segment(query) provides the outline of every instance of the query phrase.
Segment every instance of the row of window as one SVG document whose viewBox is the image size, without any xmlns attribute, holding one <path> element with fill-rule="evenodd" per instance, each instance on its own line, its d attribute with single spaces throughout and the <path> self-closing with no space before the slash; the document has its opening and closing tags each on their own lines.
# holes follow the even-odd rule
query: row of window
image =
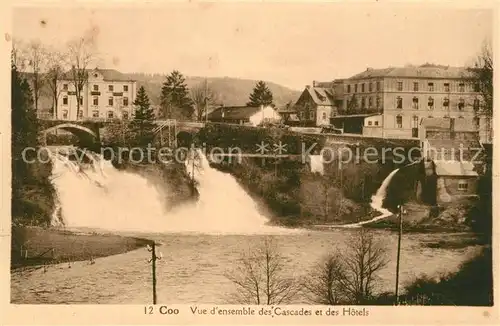
<svg viewBox="0 0 500 326">
<path fill-rule="evenodd" d="M 354 93 L 358 93 L 358 89 L 362 93 L 366 92 L 365 83 L 360 83 L 362 84 L 354 84 Z M 427 82 L 427 92 L 435 92 L 435 82 Z M 412 91 L 416 92 L 420 91 L 420 82 L 413 82 L 413 86 Z M 465 92 L 465 83 L 458 83 L 458 92 Z M 403 91 L 403 81 L 398 81 L 396 87 L 397 91 Z M 450 83 L 443 83 L 444 88 L 444 92 L 450 92 Z M 373 84 L 371 81 L 368 85 L 368 92 L 373 92 Z M 380 91 L 381 85 L 380 81 L 377 81 L 375 85 L 376 85 L 376 91 Z M 474 88 L 474 92 L 479 92 L 479 85 L 475 83 Z M 347 85 L 347 93 L 351 93 L 351 85 Z"/>
<path fill-rule="evenodd" d="M 95 84 L 94 83 L 92 90 L 95 91 L 99 91 L 99 85 Z M 113 92 L 114 90 L 114 85 L 108 85 L 108 91 Z M 63 89 L 64 91 L 68 91 L 69 87 L 69 85 L 67 84 L 63 84 Z M 123 92 L 128 92 L 128 85 L 123 85 Z M 80 89 L 81 91 L 81 88 Z"/>
<path fill-rule="evenodd" d="M 381 89 L 381 82 L 379 81 L 378 80 L 375 84 L 376 91 L 380 91 Z M 368 92 L 373 92 L 373 83 L 371 82 L 369 83 L 368 84 Z M 359 84 L 361 86 L 359 86 L 362 93 L 366 92 L 365 91 L 365 83 Z M 349 84 L 348 83 L 346 92 L 349 93 L 351 93 L 351 85 Z M 354 93 L 358 93 L 358 84 L 354 84 Z"/>
<path fill-rule="evenodd" d="M 122 101 L 123 106 L 128 106 L 129 104 L 129 99 L 128 97 L 124 97 L 123 96 Z M 93 99 L 92 104 L 96 106 L 100 105 L 99 104 L 99 98 L 96 96 L 97 97 L 93 97 Z M 114 99 L 113 97 L 109 97 L 108 100 L 108 106 L 113 106 L 114 104 Z M 64 96 L 63 99 L 63 105 L 68 105 L 68 96 Z M 80 97 L 80 105 L 83 105 L 83 97 Z"/>
<path fill-rule="evenodd" d="M 373 126 L 371 125 L 378 126 L 379 126 L 379 121 L 375 121 L 371 122 L 373 121 L 368 121 L 368 126 Z"/>
<path fill-rule="evenodd" d="M 413 97 L 412 102 L 411 108 L 414 109 L 419 109 L 419 98 L 417 97 Z M 435 105 L 435 101 L 434 98 L 430 97 L 428 99 L 427 106 L 429 110 L 433 110 Z M 397 97 L 396 100 L 396 108 L 401 109 L 403 108 L 403 100 L 401 97 Z M 465 107 L 465 100 L 461 98 L 460 98 L 458 102 L 457 106 L 459 110 L 463 110 Z M 479 109 L 480 102 L 479 99 L 474 99 L 473 104 L 474 111 Z M 446 108 L 450 106 L 450 102 L 449 98 L 444 98 L 442 103 L 443 107 L 447 107 Z"/>
<path fill-rule="evenodd" d="M 314 120 L 316 117 L 316 112 L 314 111 L 301 111 L 300 114 L 300 120 Z M 322 112 L 321 117 L 322 120 L 325 121 L 328 119 L 327 113 L 326 112 Z"/>
<path fill-rule="evenodd" d="M 115 118 L 115 113 L 112 111 L 108 111 L 106 115 L 107 119 L 111 119 Z M 93 110 L 92 113 L 92 117 L 95 118 L 99 118 L 99 111 L 97 110 Z M 68 119 L 68 110 L 64 110 L 63 109 L 62 114 L 63 119 Z M 128 120 L 129 116 L 128 112 L 122 112 L 122 119 Z M 83 110 L 79 110 L 78 114 L 78 118 L 83 118 Z"/>
<path fill-rule="evenodd" d="M 397 115 L 396 118 L 396 124 L 397 128 L 403 128 L 403 116 L 399 115 Z M 412 128 L 418 128 L 419 122 L 419 117 L 417 116 L 413 116 L 412 119 Z M 479 120 L 475 118 L 475 122 L 476 126 L 479 124 Z M 462 116 L 457 117 L 460 119 L 461 119 L 465 118 Z M 449 116 L 445 115 L 444 118 L 449 118 Z M 429 118 L 433 118 L 432 114 L 431 116 L 430 114 Z"/>
</svg>

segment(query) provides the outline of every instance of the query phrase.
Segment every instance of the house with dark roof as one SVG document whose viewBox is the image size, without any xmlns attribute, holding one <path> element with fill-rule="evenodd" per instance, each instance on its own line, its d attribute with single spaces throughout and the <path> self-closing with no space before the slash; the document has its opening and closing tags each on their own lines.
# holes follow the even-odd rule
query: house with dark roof
<svg viewBox="0 0 500 326">
<path fill-rule="evenodd" d="M 260 106 L 256 107 L 250 106 L 222 106 L 215 109 L 207 115 L 207 120 L 211 122 L 224 123 L 228 123 L 246 125 L 257 126 L 265 122 L 279 122 L 281 119 L 277 111 L 271 106 Z"/>
<path fill-rule="evenodd" d="M 324 82 L 319 82 L 313 81 L 312 86 L 308 84 L 294 105 L 293 109 L 302 125 L 307 126 L 318 126 L 329 125 L 331 117 L 336 116 L 338 109 L 341 105 L 341 96 L 337 94 L 340 84 L 340 90 L 342 90 L 342 82 L 340 81 Z"/>
<path fill-rule="evenodd" d="M 77 100 L 75 84 L 72 77 L 72 72 L 68 71 L 58 83 L 59 95 L 57 106 L 57 119 L 64 120 L 96 120 L 119 119 L 127 119 L 131 118 L 134 112 L 133 107 L 137 92 L 137 82 L 128 78 L 125 74 L 113 69 L 108 69 L 97 68 L 86 70 L 86 81 L 80 93 L 80 98 Z"/>
</svg>

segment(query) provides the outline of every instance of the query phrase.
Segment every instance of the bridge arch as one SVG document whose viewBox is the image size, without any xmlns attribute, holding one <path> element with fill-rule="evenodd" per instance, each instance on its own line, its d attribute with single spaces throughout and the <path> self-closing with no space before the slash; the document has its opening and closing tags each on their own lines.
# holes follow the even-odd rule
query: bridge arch
<svg viewBox="0 0 500 326">
<path fill-rule="evenodd" d="M 78 124 L 70 123 L 63 123 L 45 129 L 41 131 L 41 135 L 45 143 L 47 142 L 47 135 L 57 130 L 63 130 L 71 133 L 78 138 L 81 145 L 85 145 L 90 146 L 95 144 L 99 142 L 99 137 L 97 133 L 93 130 L 87 127 Z"/>
</svg>

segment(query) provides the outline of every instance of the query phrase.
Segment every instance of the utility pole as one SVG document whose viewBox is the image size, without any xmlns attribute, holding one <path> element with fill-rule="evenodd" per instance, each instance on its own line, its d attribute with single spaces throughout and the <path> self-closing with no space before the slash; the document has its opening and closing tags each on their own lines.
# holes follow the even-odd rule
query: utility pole
<svg viewBox="0 0 500 326">
<path fill-rule="evenodd" d="M 155 248 L 155 243 L 153 240 L 150 247 L 148 245 L 148 251 L 150 251 L 152 255 L 151 259 L 148 261 L 152 263 L 152 274 L 153 294 L 153 304 L 156 304 L 157 302 L 156 282 L 156 260 L 161 260 L 161 257 L 157 257 L 156 255 Z"/>
<path fill-rule="evenodd" d="M 205 123 L 209 122 L 208 121 L 208 98 L 207 100 L 208 94 L 208 83 L 206 77 L 205 79 L 205 86 L 204 103 L 205 119 Z"/>
<path fill-rule="evenodd" d="M 403 207 L 402 205 L 398 205 L 399 226 L 398 239 L 397 255 L 396 274 L 395 295 L 395 301 L 397 306 L 399 303 L 399 276 L 400 264 L 400 260 L 401 242 L 403 225 L 402 222 Z"/>
</svg>

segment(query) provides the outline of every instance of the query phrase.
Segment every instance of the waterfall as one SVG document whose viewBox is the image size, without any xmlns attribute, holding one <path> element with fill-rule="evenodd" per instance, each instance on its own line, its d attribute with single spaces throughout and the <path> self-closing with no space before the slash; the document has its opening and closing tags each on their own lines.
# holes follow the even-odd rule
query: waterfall
<svg viewBox="0 0 500 326">
<path fill-rule="evenodd" d="M 399 169 L 395 169 L 384 179 L 381 185 L 377 190 L 375 194 L 371 197 L 371 201 L 370 206 L 374 209 L 381 213 L 381 214 L 369 220 L 351 224 L 337 226 L 339 227 L 348 228 L 352 228 L 357 227 L 380 220 L 392 215 L 393 213 L 387 209 L 383 207 L 383 202 L 387 194 L 387 189 L 392 179 Z"/>
<path fill-rule="evenodd" d="M 286 229 L 268 226 L 268 219 L 259 213 L 257 205 L 231 175 L 216 170 L 210 167 L 205 156 L 199 151 L 196 160 L 186 160 L 187 171 L 192 175 L 194 166 L 194 176 L 199 194 L 199 200 L 195 203 L 186 204 L 167 212 L 160 191 L 145 178 L 137 174 L 116 170 L 110 162 L 92 152 L 90 164 L 82 164 L 71 160 L 57 152 L 52 152 L 53 163 L 52 180 L 57 192 L 60 210 L 60 214 L 65 226 L 69 228 L 103 229 L 113 231 L 148 232 L 184 232 L 246 234 L 284 232 L 290 232 Z"/>
</svg>

